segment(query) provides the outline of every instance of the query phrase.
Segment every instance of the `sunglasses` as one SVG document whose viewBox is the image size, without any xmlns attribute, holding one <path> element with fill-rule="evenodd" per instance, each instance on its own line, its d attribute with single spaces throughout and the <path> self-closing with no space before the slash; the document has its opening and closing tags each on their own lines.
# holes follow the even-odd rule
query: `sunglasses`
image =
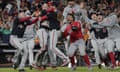
<svg viewBox="0 0 120 72">
<path fill-rule="evenodd" d="M 103 14 L 101 13 L 98 14 L 96 14 L 96 16 L 100 16 L 98 15 L 103 16 Z"/>
</svg>

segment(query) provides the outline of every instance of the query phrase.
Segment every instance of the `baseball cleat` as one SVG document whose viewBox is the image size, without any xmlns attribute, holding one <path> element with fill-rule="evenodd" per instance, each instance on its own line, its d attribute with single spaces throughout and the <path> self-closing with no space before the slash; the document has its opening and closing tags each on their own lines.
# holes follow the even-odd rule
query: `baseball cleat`
<svg viewBox="0 0 120 72">
<path fill-rule="evenodd" d="M 32 64 L 31 66 L 36 69 L 39 67 L 35 64 Z"/>
<path fill-rule="evenodd" d="M 19 72 L 25 72 L 25 70 L 23 69 L 19 69 Z"/>
<path fill-rule="evenodd" d="M 18 66 L 15 64 L 13 64 L 12 67 L 16 70 Z"/>
<path fill-rule="evenodd" d="M 75 71 L 76 69 L 76 65 L 73 65 L 70 69 L 72 70 L 70 71 Z"/>
<path fill-rule="evenodd" d="M 101 69 L 102 67 L 102 65 L 100 64 L 98 64 L 98 68 Z"/>
<path fill-rule="evenodd" d="M 70 62 L 66 59 L 65 59 L 62 64 L 61 66 L 64 66 L 68 64 Z"/>
<path fill-rule="evenodd" d="M 56 66 L 52 66 L 53 71 L 54 70 L 57 70 L 57 67 Z"/>
<path fill-rule="evenodd" d="M 46 69 L 46 66 L 41 66 L 37 68 L 38 70 L 42 71 Z"/>
<path fill-rule="evenodd" d="M 32 66 L 31 64 L 29 67 L 29 68 L 31 71 L 33 67 Z"/>
</svg>

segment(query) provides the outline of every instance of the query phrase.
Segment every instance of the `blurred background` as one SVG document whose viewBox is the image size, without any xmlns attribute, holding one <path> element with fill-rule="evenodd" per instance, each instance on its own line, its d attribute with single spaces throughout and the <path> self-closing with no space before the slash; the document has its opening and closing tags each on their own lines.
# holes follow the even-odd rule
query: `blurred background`
<svg viewBox="0 0 120 72">
<path fill-rule="evenodd" d="M 37 11 L 38 10 L 40 11 L 42 3 L 46 2 L 51 1 L 51 0 L 0 0 L 0 59 L 1 57 L 0 62 L 0 66 L 7 66 L 11 65 L 11 60 L 12 56 L 14 53 L 15 49 L 11 46 L 9 44 L 9 36 L 10 36 L 13 24 L 13 22 L 15 18 L 18 14 L 18 10 L 22 10 L 21 9 L 26 11 L 29 10 L 33 15 L 33 13 L 37 14 L 36 10 Z M 120 0 L 75 0 L 77 4 L 78 3 L 80 2 L 78 1 L 83 1 L 87 4 L 86 5 L 88 12 L 92 11 L 93 10 L 101 10 L 108 6 L 109 6 L 114 10 L 112 11 L 116 11 L 120 12 Z M 53 4 L 57 7 L 58 11 L 58 17 L 62 22 L 62 13 L 67 4 L 67 0 L 52 0 L 53 1 Z M 79 58 L 78 57 L 79 61 L 78 59 L 78 65 L 84 65 L 81 59 Z M 59 45 L 59 47 L 65 54 L 64 49 L 64 45 L 62 48 L 61 46 L 63 45 Z M 36 45 L 36 47 L 34 48 L 40 47 Z M 59 62 L 62 60 L 58 60 Z"/>
</svg>

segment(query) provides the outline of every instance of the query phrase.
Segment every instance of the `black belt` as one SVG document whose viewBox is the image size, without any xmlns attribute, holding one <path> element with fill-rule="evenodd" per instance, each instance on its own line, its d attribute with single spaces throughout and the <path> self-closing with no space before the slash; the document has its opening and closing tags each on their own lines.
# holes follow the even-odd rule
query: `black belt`
<svg viewBox="0 0 120 72">
<path fill-rule="evenodd" d="M 96 37 L 96 39 L 104 39 L 108 37 L 106 37 Z"/>
</svg>

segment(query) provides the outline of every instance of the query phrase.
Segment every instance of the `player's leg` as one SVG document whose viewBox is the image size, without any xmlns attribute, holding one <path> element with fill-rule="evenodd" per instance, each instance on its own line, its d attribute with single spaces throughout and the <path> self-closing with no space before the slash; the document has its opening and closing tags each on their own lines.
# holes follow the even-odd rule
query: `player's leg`
<svg viewBox="0 0 120 72">
<path fill-rule="evenodd" d="M 27 43 L 29 42 L 25 41 L 23 42 L 22 43 L 23 47 L 24 45 L 23 52 L 23 53 L 21 61 L 19 67 L 19 72 L 24 72 L 25 64 L 27 60 L 28 54 Z"/>
<path fill-rule="evenodd" d="M 70 41 L 70 36 L 67 36 L 67 39 L 64 41 L 65 47 L 66 52 L 69 47 Z"/>
<path fill-rule="evenodd" d="M 34 62 L 36 65 L 39 55 L 42 54 L 46 49 L 47 42 L 48 36 L 48 35 L 47 31 L 43 28 L 39 29 L 37 32 L 37 36 L 40 42 L 40 47 L 41 47 L 37 54 L 36 53 Z"/>
<path fill-rule="evenodd" d="M 50 60 L 51 67 L 56 67 L 57 62 L 56 55 L 50 48 L 48 48 L 48 52 Z"/>
<path fill-rule="evenodd" d="M 101 67 L 101 63 L 103 62 L 104 62 L 106 66 L 108 62 L 106 60 L 106 56 L 104 44 L 105 39 L 99 39 L 97 40 L 98 46 L 98 50 L 100 61 L 101 62 L 99 65 L 100 69 Z"/>
<path fill-rule="evenodd" d="M 40 40 L 40 45 L 41 49 L 40 50 L 42 54 L 42 51 L 45 51 L 47 46 L 48 36 L 48 31 L 46 29 L 42 28 L 43 29 L 38 30 L 37 34 L 38 32 L 37 36 L 38 35 L 39 42 Z"/>
<path fill-rule="evenodd" d="M 106 41 L 104 44 L 106 48 L 110 59 L 112 63 L 112 66 L 113 68 L 116 67 L 115 56 L 114 51 L 113 53 L 114 43 L 112 40 L 109 39 L 107 40 Z"/>
<path fill-rule="evenodd" d="M 83 58 L 89 69 L 91 69 L 91 65 L 90 60 L 88 56 L 85 51 L 86 46 L 85 45 L 85 41 L 82 39 L 81 39 L 77 41 L 77 43 L 79 50 L 81 56 L 83 56 Z"/>
<path fill-rule="evenodd" d="M 67 51 L 69 47 L 70 43 L 70 36 L 67 36 L 66 40 L 64 42 L 66 52 Z M 68 65 L 68 68 L 71 68 L 72 66 L 70 62 Z"/>
<path fill-rule="evenodd" d="M 28 50 L 29 58 L 28 56 L 29 60 L 29 65 L 32 66 L 33 62 L 34 55 L 33 54 L 33 49 L 35 45 L 34 40 L 35 39 L 32 39 L 28 41 Z"/>
<path fill-rule="evenodd" d="M 23 39 L 18 39 L 17 37 L 11 36 L 10 37 L 10 43 L 13 47 L 17 48 L 17 51 L 15 52 L 12 62 L 13 60 L 13 67 L 16 69 L 18 65 L 15 64 L 18 62 L 18 59 L 23 48 L 23 44 L 22 46 L 21 41 Z"/>
<path fill-rule="evenodd" d="M 57 57 L 55 53 L 50 49 L 50 38 L 48 36 L 48 53 L 50 61 L 50 65 L 52 68 L 56 68 L 57 66 L 56 67 L 57 61 L 56 57 Z"/>
<path fill-rule="evenodd" d="M 117 49 L 116 54 L 116 60 L 119 61 L 120 61 L 120 55 L 119 57 L 120 53 L 120 38 L 117 38 L 113 41 L 115 41 L 116 51 Z"/>
<path fill-rule="evenodd" d="M 101 63 L 100 57 L 98 51 L 98 46 L 97 41 L 92 39 L 91 41 L 92 47 L 93 47 L 95 51 L 95 55 L 96 63 L 99 64 Z"/>
<path fill-rule="evenodd" d="M 98 48 L 99 47 L 97 42 L 96 39 L 91 39 L 91 43 L 93 48 L 95 51 L 94 55 L 96 60 L 96 64 L 97 63 L 99 68 L 101 69 L 101 61 Z"/>
<path fill-rule="evenodd" d="M 67 50 L 67 54 L 69 57 L 71 65 L 71 70 L 75 70 L 76 68 L 76 66 L 74 56 L 76 49 L 77 51 L 77 45 L 76 47 L 75 43 L 71 43 L 68 49 Z"/>
<path fill-rule="evenodd" d="M 16 37 L 10 37 L 10 44 L 16 48 L 17 48 L 17 51 L 15 55 L 18 56 L 21 52 L 21 51 L 23 48 L 23 46 L 21 42 L 21 39 L 20 39 Z"/>
<path fill-rule="evenodd" d="M 48 49 L 49 53 L 49 54 L 51 66 L 53 69 L 56 69 L 57 65 L 56 67 L 57 63 L 57 55 L 53 52 L 52 51 L 49 47 L 49 51 Z M 56 38 L 60 38 L 62 34 L 61 31 L 57 30 L 57 35 L 58 37 Z M 48 44 L 49 44 L 49 43 L 48 42 Z"/>
<path fill-rule="evenodd" d="M 64 39 L 65 50 L 67 51 L 70 43 L 69 39 L 70 41 L 70 36 L 68 36 L 67 36 L 65 41 Z M 68 25 L 69 24 L 65 24 L 61 27 L 60 32 L 61 30 L 61 35 L 62 37 L 62 33 L 66 30 L 65 29 Z M 70 62 L 68 65 L 68 67 L 71 67 L 72 66 Z M 72 57 L 71 56 L 71 58 L 72 58 Z M 74 58 L 74 57 L 73 56 L 73 58 Z"/>
<path fill-rule="evenodd" d="M 52 51 L 53 52 L 62 59 L 63 59 L 64 62 L 63 65 L 68 63 L 68 58 L 69 57 L 65 56 L 65 54 L 60 51 L 56 46 L 58 38 L 57 31 L 56 30 L 52 30 L 49 32 L 50 44 L 50 48 Z"/>
<path fill-rule="evenodd" d="M 116 38 L 115 41 L 117 50 L 120 52 L 120 38 Z"/>
</svg>

